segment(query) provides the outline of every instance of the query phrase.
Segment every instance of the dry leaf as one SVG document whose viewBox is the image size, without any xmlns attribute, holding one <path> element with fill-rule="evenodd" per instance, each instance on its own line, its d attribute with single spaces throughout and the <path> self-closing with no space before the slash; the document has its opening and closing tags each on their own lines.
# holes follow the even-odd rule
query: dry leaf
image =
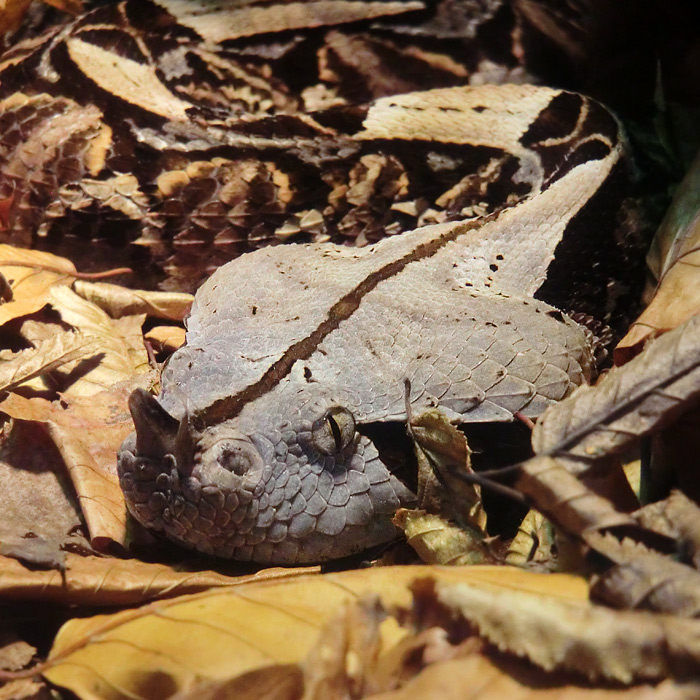
<svg viewBox="0 0 700 700">
<path fill-rule="evenodd" d="M 226 575 L 218 572 L 180 565 L 176 566 L 105 557 L 79 555 L 68 552 L 65 558 L 65 571 L 63 575 L 56 571 L 29 569 L 17 560 L 0 556 L 0 594 L 5 601 L 37 601 L 52 602 L 67 606 L 101 607 L 114 606 L 132 606 L 160 599 L 204 591 L 211 588 L 231 586 L 253 581 L 293 578 L 301 573 L 311 574 L 319 572 L 319 566 L 294 569 L 271 568 L 252 574 Z"/>
<path fill-rule="evenodd" d="M 552 457 L 535 457 L 521 464 L 515 485 L 518 490 L 527 496 L 534 506 L 565 532 L 580 537 L 591 531 L 621 527 L 639 529 L 635 520 L 627 514 L 617 511 L 609 500 L 597 494 L 571 473 L 570 460 L 556 459 Z"/>
<path fill-rule="evenodd" d="M 428 564 L 453 565 L 481 564 L 494 561 L 484 544 L 483 533 L 473 528 L 464 529 L 448 522 L 438 515 L 426 513 L 422 510 L 399 509 L 394 517 L 393 522 L 404 531 L 408 544 L 414 549 L 422 561 Z"/>
<path fill-rule="evenodd" d="M 696 677 L 700 671 L 700 621 L 642 612 L 618 611 L 580 601 L 565 601 L 521 591 L 504 591 L 492 587 L 461 584 L 451 586 L 438 581 L 436 594 L 441 603 L 461 615 L 478 629 L 479 634 L 500 649 L 528 659 L 545 670 L 566 670 L 581 674 L 593 681 L 604 679 L 628 684 L 643 680 L 661 680 L 668 677 Z"/>
<path fill-rule="evenodd" d="M 72 14 L 79 14 L 83 9 L 83 4 L 82 0 L 43 0 L 45 3 L 65 12 Z"/>
<path fill-rule="evenodd" d="M 158 349 L 168 352 L 173 352 L 185 343 L 185 329 L 175 326 L 156 326 L 147 332 L 144 337 L 149 341 L 155 344 Z"/>
<path fill-rule="evenodd" d="M 143 698 L 163 697 L 156 689 L 166 687 L 173 693 L 189 687 L 195 681 L 222 679 L 269 665 L 295 663 L 303 659 L 316 641 L 320 629 L 343 604 L 369 592 L 379 593 L 384 605 L 410 605 L 411 597 L 408 586 L 416 578 L 431 575 L 450 582 L 468 581 L 477 586 L 489 583 L 509 592 L 520 589 L 545 593 L 559 591 L 563 598 L 584 601 L 588 588 L 582 579 L 564 575 L 540 575 L 505 567 L 451 567 L 441 568 L 415 567 L 386 567 L 318 576 L 300 576 L 277 581 L 243 584 L 226 591 L 218 590 L 156 603 L 137 610 L 128 610 L 114 615 L 72 620 L 62 627 L 54 644 L 45 675 L 52 682 L 71 690 L 84 699 L 123 700 L 138 695 Z M 189 640 L 183 645 L 183 635 Z"/>
<path fill-rule="evenodd" d="M 0 6 L 0 34 L 4 34 L 13 31 L 19 27 L 32 0 L 4 0 Z"/>
<path fill-rule="evenodd" d="M 0 243 L 0 272 L 10 285 L 13 297 L 11 301 L 0 305 L 0 326 L 13 319 L 31 314 L 37 311 L 49 302 L 48 296 L 52 288 L 57 285 L 70 285 L 74 280 L 77 273 L 75 267 L 69 260 L 44 252 L 16 248 Z"/>
<path fill-rule="evenodd" d="M 554 533 L 551 523 L 546 517 L 536 510 L 530 510 L 521 523 L 515 536 L 509 545 L 505 559 L 506 563 L 513 566 L 525 566 L 532 564 L 551 565 L 553 560 L 552 549 L 554 542 Z"/>
<path fill-rule="evenodd" d="M 190 688 L 170 696 L 169 700 L 301 700 L 304 688 L 302 672 L 298 665 L 292 664 L 272 666 L 255 670 L 227 680 L 207 681 L 195 684 Z"/>
<path fill-rule="evenodd" d="M 127 406 L 128 397 L 135 388 L 148 388 L 154 375 L 142 375 L 116 385 L 109 390 L 89 397 L 72 397 L 67 408 L 40 398 L 26 399 L 17 395 L 9 395 L 0 405 L 0 410 L 17 419 L 46 423 L 47 428 L 67 467 L 87 524 L 93 546 L 100 550 L 112 542 L 124 547 L 126 542 L 126 507 L 116 473 L 116 453 L 120 444 L 134 428 Z"/>
<path fill-rule="evenodd" d="M 470 464 L 470 450 L 465 435 L 452 425 L 443 413 L 437 409 L 432 409 L 415 416 L 409 415 L 408 428 L 414 442 L 414 447 L 418 461 L 419 471 L 432 472 L 443 487 L 443 499 L 448 498 L 451 504 L 448 514 L 464 526 L 486 533 L 486 514 L 482 507 L 480 490 L 478 486 L 468 483 L 456 476 L 462 473 L 473 473 Z"/>
<path fill-rule="evenodd" d="M 523 662 L 500 659 L 496 661 L 479 653 L 473 652 L 458 658 L 429 665 L 398 690 L 372 695 L 372 700 L 503 700 L 507 699 L 528 700 L 698 700 L 698 687 L 683 688 L 668 680 L 655 687 L 647 684 L 626 688 L 594 688 L 585 683 L 575 684 L 565 677 L 560 684 L 544 679 L 542 673 Z"/>
<path fill-rule="evenodd" d="M 700 314 L 676 329 L 659 338 L 649 345 L 643 353 L 623 367 L 613 369 L 595 386 L 584 386 L 577 389 L 571 396 L 547 409 L 533 430 L 532 442 L 536 455 L 565 454 L 579 458 L 578 469 L 573 461 L 570 466 L 576 474 L 588 468 L 592 459 L 608 454 L 621 452 L 637 439 L 671 421 L 700 394 L 700 356 L 696 350 L 700 345 Z"/>
<path fill-rule="evenodd" d="M 7 670 L 18 670 L 29 665 L 37 652 L 35 648 L 21 639 L 13 632 L 4 629 L 0 634 L 0 668 Z"/>
<path fill-rule="evenodd" d="M 657 286 L 647 290 L 645 294 L 648 305 L 615 349 L 616 364 L 624 364 L 640 351 L 647 340 L 676 327 L 700 311 L 700 153 L 676 191 L 673 201 L 656 234 L 647 258 L 648 264 Z"/>
<path fill-rule="evenodd" d="M 633 514 L 635 518 L 643 527 L 660 533 L 678 542 L 678 548 L 689 558 L 696 569 L 700 569 L 700 507 L 680 491 L 674 490 L 666 499 L 646 505 L 638 510 Z"/>
<path fill-rule="evenodd" d="M 79 377 L 66 392 L 72 396 L 91 396 L 115 384 L 131 378 L 135 375 L 149 371 L 148 357 L 144 347 L 141 328 L 145 316 L 130 316 L 117 320 L 112 320 L 102 309 L 80 297 L 68 287 L 54 287 L 48 292 L 48 297 L 53 307 L 58 311 L 65 322 L 96 339 L 100 346 L 99 362 L 81 373 Z"/>
<path fill-rule="evenodd" d="M 184 293 L 136 290 L 113 284 L 88 282 L 77 279 L 73 286 L 74 291 L 88 301 L 98 306 L 113 318 L 121 318 L 122 316 L 144 314 L 152 317 L 178 321 L 182 321 L 188 314 L 194 298 L 192 295 Z"/>
<path fill-rule="evenodd" d="M 55 543 L 56 553 L 64 540 L 81 525 L 79 506 L 72 489 L 59 453 L 42 426 L 30 422 L 14 421 L 10 430 L 6 427 L 0 450 L 0 500 L 3 506 L 0 524 L 0 542 L 21 543 L 24 538 L 32 537 Z"/>
<path fill-rule="evenodd" d="M 617 608 L 647 610 L 687 617 L 700 617 L 700 572 L 690 567 L 626 539 L 621 542 L 609 535 L 593 534 L 588 539 L 589 544 L 615 564 L 598 576 L 591 590 L 592 598 Z"/>
<path fill-rule="evenodd" d="M 700 507 L 679 491 L 674 491 L 666 500 L 666 516 L 678 533 L 678 536 L 696 568 L 700 570 Z"/>
<path fill-rule="evenodd" d="M 364 697 L 368 679 L 376 665 L 383 644 L 387 645 L 403 637 L 404 633 L 396 627 L 386 628 L 391 630 L 389 639 L 383 639 L 379 627 L 387 616 L 376 595 L 368 595 L 355 602 L 346 604 L 325 625 L 318 639 L 307 656 L 302 667 L 304 671 L 304 700 L 341 700 Z"/>
<path fill-rule="evenodd" d="M 10 682 L 0 688 L 0 700 L 54 700 L 54 696 L 46 683 L 28 679 Z"/>
<path fill-rule="evenodd" d="M 14 354 L 0 364 L 0 391 L 9 391 L 34 378 L 48 373 L 68 363 L 96 354 L 98 344 L 95 338 L 71 331 L 67 331 L 56 335 L 40 343 L 37 347 L 25 349 Z"/>
</svg>

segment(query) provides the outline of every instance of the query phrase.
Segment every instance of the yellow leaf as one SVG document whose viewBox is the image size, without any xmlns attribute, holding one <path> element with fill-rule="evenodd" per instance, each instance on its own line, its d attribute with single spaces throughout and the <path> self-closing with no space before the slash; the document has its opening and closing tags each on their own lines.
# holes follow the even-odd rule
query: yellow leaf
<svg viewBox="0 0 700 700">
<path fill-rule="evenodd" d="M 422 561 L 429 564 L 452 565 L 478 564 L 493 561 L 487 551 L 482 533 L 475 528 L 464 529 L 448 522 L 441 517 L 421 510 L 400 509 L 394 517 L 394 523 L 404 531 L 408 543 L 416 552 Z"/>
<path fill-rule="evenodd" d="M 171 352 L 182 346 L 185 342 L 185 329 L 175 326 L 156 326 L 145 334 L 146 339 L 154 343 L 160 349 Z"/>
<path fill-rule="evenodd" d="M 145 316 L 130 316 L 117 320 L 111 319 L 102 309 L 79 296 L 68 287 L 54 287 L 48 292 L 48 297 L 53 307 L 60 313 L 63 320 L 85 334 L 96 338 L 99 342 L 101 352 L 98 363 L 80 376 L 67 392 L 70 396 L 89 396 L 108 388 L 112 385 L 148 371 L 149 367 L 147 354 L 143 345 L 141 327 Z"/>
<path fill-rule="evenodd" d="M 34 313 L 48 303 L 48 294 L 55 285 L 71 285 L 77 273 L 74 266 L 69 260 L 44 252 L 17 248 L 4 244 L 0 244 L 0 272 L 7 280 L 12 291 L 12 300 L 0 306 L 0 326 L 13 319 Z"/>
<path fill-rule="evenodd" d="M 0 390 L 11 390 L 23 383 L 33 378 L 47 373 L 67 363 L 75 361 L 91 354 L 96 354 L 97 350 L 96 340 L 72 331 L 68 331 L 58 334 L 42 342 L 36 348 L 28 348 L 14 354 L 0 365 Z"/>
<path fill-rule="evenodd" d="M 471 653 L 454 659 L 431 664 L 413 677 L 399 689 L 372 695 L 373 700 L 486 700 L 615 700 L 689 700 L 692 696 L 674 688 L 671 682 L 663 683 L 657 687 L 666 689 L 668 695 L 663 695 L 663 690 L 656 694 L 656 689 L 650 685 L 643 685 L 630 688 L 595 688 L 587 684 L 573 684 L 568 678 L 557 684 L 542 678 L 542 673 L 523 662 L 499 659 L 495 660 L 479 653 Z"/>
<path fill-rule="evenodd" d="M 543 593 L 560 594 L 564 599 L 585 600 L 588 587 L 583 579 L 562 575 L 540 575 L 503 567 L 387 567 L 314 576 L 303 575 L 290 579 L 243 584 L 227 590 L 220 589 L 157 603 L 135 610 L 69 621 L 59 631 L 44 675 L 52 682 L 69 689 L 85 700 L 119 700 L 164 697 L 163 688 L 171 695 L 197 681 L 227 678 L 269 665 L 298 662 L 304 658 L 316 641 L 321 628 L 343 605 L 367 593 L 378 592 L 384 605 L 410 605 L 411 595 L 408 587 L 414 580 L 430 576 L 446 582 L 469 582 L 476 586 L 489 585 L 507 591 L 523 589 Z"/>
<path fill-rule="evenodd" d="M 126 315 L 143 314 L 153 317 L 171 320 L 181 321 L 188 315 L 194 296 L 184 293 L 136 290 L 117 285 L 100 282 L 96 283 L 77 280 L 73 286 L 74 291 L 87 300 L 97 305 L 105 311 L 113 318 L 118 318 Z"/>
<path fill-rule="evenodd" d="M 545 516 L 535 510 L 530 510 L 522 521 L 515 536 L 509 545 L 505 560 L 507 564 L 515 566 L 525 566 L 532 564 L 553 565 L 552 547 L 554 543 L 554 534 L 552 526 Z"/>
<path fill-rule="evenodd" d="M 319 567 L 305 567 L 301 569 L 270 568 L 253 574 L 227 575 L 210 570 L 143 562 L 135 559 L 125 560 L 109 557 L 88 556 L 66 553 L 65 571 L 29 569 L 16 559 L 0 556 L 0 590 L 3 600 L 52 602 L 71 606 L 132 606 L 167 598 L 204 591 L 211 588 L 233 586 L 246 582 L 292 578 L 302 573 L 312 574 L 320 571 Z"/>
</svg>

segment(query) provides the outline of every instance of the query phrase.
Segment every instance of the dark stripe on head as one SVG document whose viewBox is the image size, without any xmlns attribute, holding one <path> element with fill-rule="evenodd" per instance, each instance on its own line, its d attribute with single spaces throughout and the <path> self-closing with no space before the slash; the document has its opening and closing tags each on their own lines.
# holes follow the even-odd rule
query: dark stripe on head
<svg viewBox="0 0 700 700">
<path fill-rule="evenodd" d="M 309 358 L 328 335 L 338 328 L 341 322 L 350 318 L 360 305 L 364 297 L 382 282 L 400 273 L 411 263 L 431 257 L 446 245 L 470 231 L 496 219 L 501 210 L 488 216 L 474 221 L 465 222 L 420 245 L 399 259 L 392 261 L 364 278 L 356 287 L 336 301 L 330 309 L 327 318 L 306 337 L 290 346 L 279 359 L 268 368 L 259 380 L 234 395 L 216 400 L 196 415 L 199 423 L 210 426 L 238 416 L 244 406 L 272 390 L 291 370 L 295 362 Z"/>
</svg>

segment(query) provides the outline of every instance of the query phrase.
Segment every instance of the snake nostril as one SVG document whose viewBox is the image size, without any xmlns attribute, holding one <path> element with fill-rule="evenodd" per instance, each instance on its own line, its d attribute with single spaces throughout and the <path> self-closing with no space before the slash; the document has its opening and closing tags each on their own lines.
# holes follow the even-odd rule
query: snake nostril
<svg viewBox="0 0 700 700">
<path fill-rule="evenodd" d="M 216 446 L 214 456 L 219 466 L 228 471 L 239 476 L 244 476 L 260 466 L 260 457 L 255 450 L 246 445 L 233 442 L 225 441 Z"/>
</svg>

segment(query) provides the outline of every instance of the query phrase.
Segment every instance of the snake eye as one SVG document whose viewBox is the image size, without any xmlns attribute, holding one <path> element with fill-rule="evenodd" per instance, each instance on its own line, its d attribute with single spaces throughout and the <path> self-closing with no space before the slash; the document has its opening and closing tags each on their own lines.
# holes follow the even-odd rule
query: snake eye
<svg viewBox="0 0 700 700">
<path fill-rule="evenodd" d="M 312 427 L 312 440 L 316 448 L 325 455 L 332 455 L 343 451 L 353 440 L 355 433 L 355 421 L 353 415 L 346 409 L 342 407 L 332 407 L 322 417 L 315 421 Z"/>
</svg>

